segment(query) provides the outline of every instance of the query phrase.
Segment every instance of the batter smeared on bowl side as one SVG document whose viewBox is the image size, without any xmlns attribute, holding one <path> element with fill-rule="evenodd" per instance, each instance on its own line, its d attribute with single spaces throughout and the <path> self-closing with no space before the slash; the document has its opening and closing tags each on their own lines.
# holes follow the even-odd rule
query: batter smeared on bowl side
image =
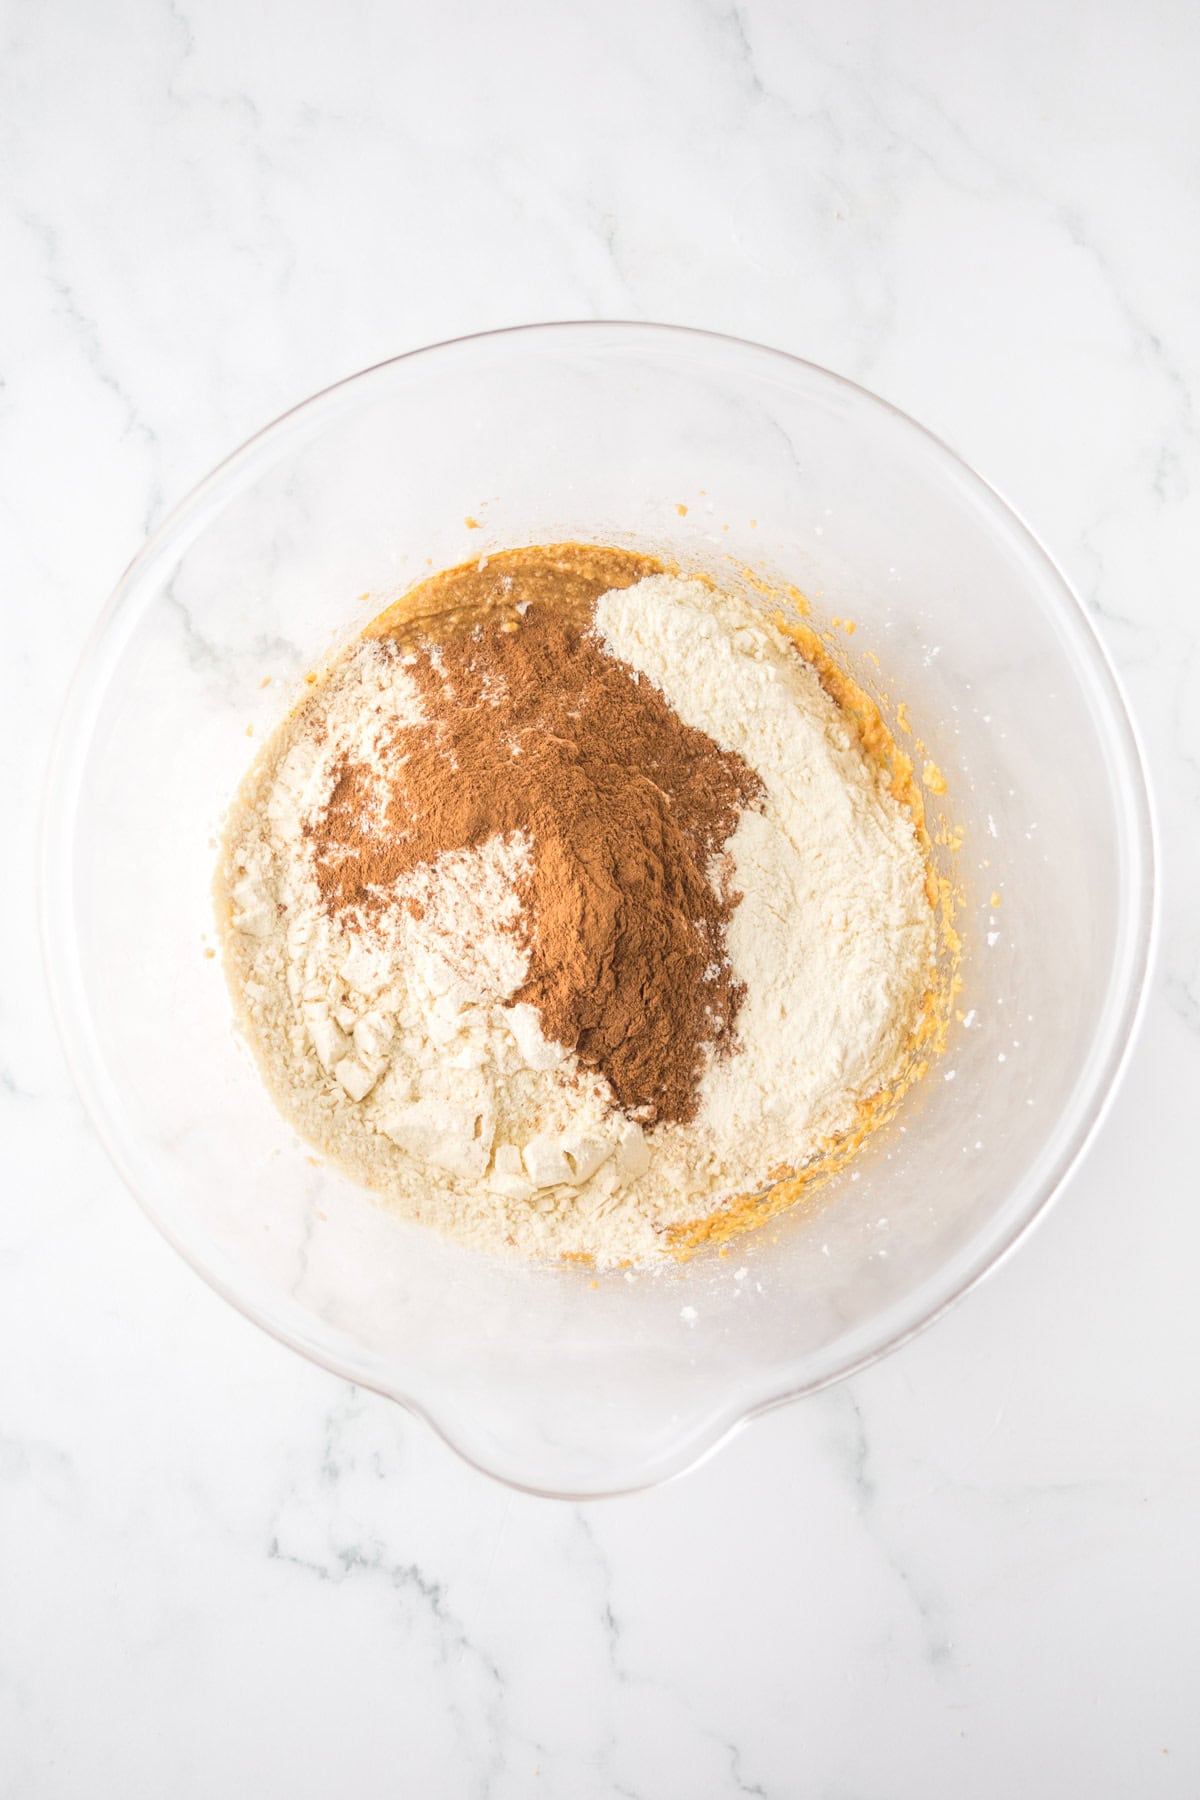
<svg viewBox="0 0 1200 1800">
<path fill-rule="evenodd" d="M 232 808 L 217 876 L 217 898 L 227 970 L 240 1019 L 270 1091 L 296 1130 L 400 1212 L 480 1247 L 612 1262 L 661 1258 L 771 1181 L 820 1159 L 900 1077 L 934 972 L 935 926 L 915 823 L 810 663 L 749 604 L 624 550 L 562 545 L 507 552 L 435 577 L 377 620 L 313 688 L 266 744 Z"/>
</svg>

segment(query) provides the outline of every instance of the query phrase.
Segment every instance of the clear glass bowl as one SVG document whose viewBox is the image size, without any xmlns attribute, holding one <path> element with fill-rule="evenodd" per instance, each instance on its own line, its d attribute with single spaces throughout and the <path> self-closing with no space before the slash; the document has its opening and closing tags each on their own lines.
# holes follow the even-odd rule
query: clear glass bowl
<svg viewBox="0 0 1200 1800">
<path fill-rule="evenodd" d="M 55 1008 L 76 1078 L 100 1134 L 135 1196 L 194 1268 L 246 1314 L 302 1353 L 420 1413 L 466 1459 L 510 1483 L 544 1493 L 594 1495 L 644 1487 L 685 1468 L 758 1410 L 844 1377 L 929 1322 L 1008 1251 L 1060 1185 L 1096 1127 L 1130 1041 L 1147 968 L 1153 923 L 1153 839 L 1141 759 L 1111 668 L 1062 576 L 1012 511 L 945 446 L 886 404 L 823 370 L 759 346 L 669 327 L 591 323 L 522 328 L 435 346 L 359 374 L 294 409 L 224 462 L 166 522 L 120 581 L 81 662 L 57 746 L 47 804 L 43 876 L 44 935 Z M 571 538 L 637 542 L 717 572 L 746 564 L 805 589 L 820 620 L 852 618 L 844 659 L 890 713 L 901 700 L 947 782 L 946 813 L 963 838 L 949 865 L 965 893 L 962 1014 L 945 1057 L 843 1174 L 805 1204 L 729 1248 L 650 1275 L 532 1267 L 469 1253 L 390 1216 L 312 1157 L 278 1118 L 237 1038 L 213 940 L 210 886 L 218 824 L 250 757 L 307 670 L 420 574 L 496 547 Z"/>
</svg>

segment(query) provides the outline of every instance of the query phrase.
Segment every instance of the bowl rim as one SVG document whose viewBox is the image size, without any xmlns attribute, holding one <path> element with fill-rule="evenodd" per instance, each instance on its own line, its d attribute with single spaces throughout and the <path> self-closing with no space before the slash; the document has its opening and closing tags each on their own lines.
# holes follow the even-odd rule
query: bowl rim
<svg viewBox="0 0 1200 1800">
<path fill-rule="evenodd" d="M 424 344 L 344 376 L 283 411 L 219 461 L 160 521 L 122 572 L 85 640 L 65 698 L 48 761 L 39 832 L 37 888 L 40 938 L 51 1008 L 68 1067 L 97 1136 L 138 1205 L 194 1271 L 237 1310 L 280 1342 L 343 1379 L 385 1395 L 422 1420 L 469 1465 L 512 1488 L 539 1496 L 583 1500 L 643 1491 L 698 1465 L 754 1417 L 852 1377 L 920 1334 L 1005 1261 L 1041 1219 L 1087 1153 L 1108 1114 L 1144 1019 L 1160 926 L 1159 837 L 1144 748 L 1113 659 L 1073 587 L 1019 509 L 936 432 L 858 382 L 788 351 L 697 327 L 628 319 L 568 319 L 512 325 Z M 109 1121 L 97 1075 L 98 1055 L 76 1025 L 90 1015 L 66 907 L 78 794 L 104 683 L 105 664 L 114 662 L 133 622 L 156 597 L 149 580 L 158 561 L 181 552 L 203 526 L 206 504 L 222 487 L 233 487 L 301 422 L 316 422 L 374 379 L 412 361 L 516 339 L 560 340 L 606 336 L 630 345 L 638 339 L 700 343 L 829 383 L 869 410 L 880 409 L 944 464 L 1035 558 L 1068 637 L 1069 653 L 1090 679 L 1091 698 L 1110 734 L 1109 786 L 1134 864 L 1121 919 L 1123 982 L 1108 997 L 1098 1033 L 1102 1048 L 1079 1071 L 1073 1128 L 1015 1216 L 983 1243 L 971 1237 L 958 1275 L 941 1292 L 935 1275 L 913 1291 L 908 1321 L 889 1329 L 886 1308 L 864 1346 L 809 1378 L 782 1382 L 753 1403 L 718 1406 L 634 1478 L 579 1490 L 528 1483 L 477 1455 L 417 1396 L 351 1358 L 304 1340 L 299 1332 L 266 1316 L 161 1213 L 155 1197 L 139 1182 Z"/>
</svg>

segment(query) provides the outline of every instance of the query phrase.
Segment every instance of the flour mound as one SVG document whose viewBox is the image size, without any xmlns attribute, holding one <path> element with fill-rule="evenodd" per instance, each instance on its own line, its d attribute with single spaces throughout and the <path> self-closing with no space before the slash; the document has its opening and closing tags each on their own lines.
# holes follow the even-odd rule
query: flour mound
<svg viewBox="0 0 1200 1800">
<path fill-rule="evenodd" d="M 669 1234 L 816 1157 L 896 1075 L 933 973 L 934 925 L 915 828 L 841 712 L 792 645 L 745 602 L 686 579 L 657 574 L 604 594 L 594 605 L 590 641 L 643 679 L 683 722 L 753 770 L 757 786 L 711 872 L 722 893 L 738 896 L 723 935 L 727 973 L 740 995 L 732 1044 L 706 1054 L 691 1118 L 646 1123 L 623 1112 L 606 1078 L 546 1032 L 540 1011 L 521 997 L 531 959 L 521 911 L 539 846 L 520 825 L 407 868 L 369 918 L 332 917 L 321 893 L 311 834 L 346 765 L 382 770 L 394 734 L 428 725 L 427 703 L 406 659 L 386 639 L 362 638 L 269 739 L 236 799 L 223 844 L 215 891 L 226 967 L 239 1019 L 271 1094 L 299 1133 L 398 1211 L 477 1247 L 536 1256 L 589 1255 L 602 1265 L 669 1255 Z"/>
</svg>

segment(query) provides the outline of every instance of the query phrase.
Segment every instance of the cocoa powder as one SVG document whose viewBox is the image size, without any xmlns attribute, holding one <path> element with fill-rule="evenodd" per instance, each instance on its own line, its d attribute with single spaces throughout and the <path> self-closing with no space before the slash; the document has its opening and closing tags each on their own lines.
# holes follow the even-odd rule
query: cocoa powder
<svg viewBox="0 0 1200 1800">
<path fill-rule="evenodd" d="M 529 956 L 527 981 L 514 998 L 537 1007 L 545 1034 L 604 1075 L 621 1110 L 648 1123 L 694 1118 L 706 1059 L 731 1051 L 742 990 L 729 971 L 724 935 L 738 897 L 721 877 L 721 854 L 744 807 L 760 798 L 761 782 L 743 759 L 681 722 L 654 686 L 604 652 L 588 628 L 595 599 L 607 588 L 629 585 L 648 571 L 646 559 L 570 546 L 493 558 L 485 593 L 471 564 L 465 606 L 421 640 L 402 627 L 381 641 L 381 653 L 405 659 L 421 693 L 427 724 L 392 732 L 376 764 L 342 762 L 328 803 L 307 829 L 321 896 L 331 916 L 368 922 L 391 903 L 399 880 L 448 851 L 477 847 L 496 835 L 524 832 L 532 844 L 532 873 L 523 881 L 521 930 Z"/>
</svg>

